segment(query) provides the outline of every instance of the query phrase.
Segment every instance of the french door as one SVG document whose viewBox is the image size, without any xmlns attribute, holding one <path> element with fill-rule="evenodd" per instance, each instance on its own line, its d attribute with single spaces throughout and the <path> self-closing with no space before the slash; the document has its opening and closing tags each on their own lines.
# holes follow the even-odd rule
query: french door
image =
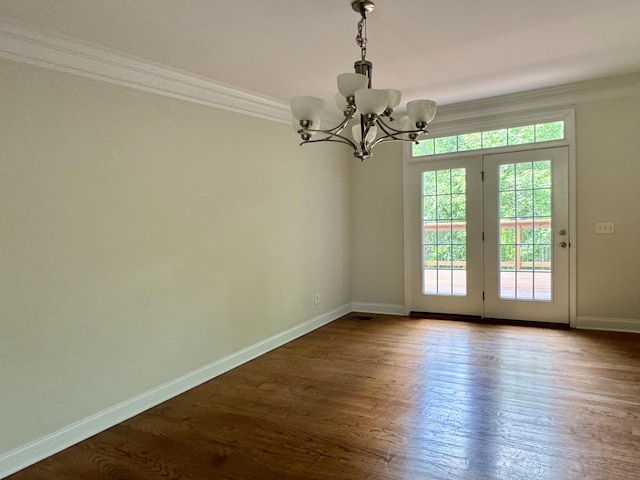
<svg viewBox="0 0 640 480">
<path fill-rule="evenodd" d="M 408 166 L 408 219 L 412 228 L 406 232 L 410 237 L 410 265 L 408 275 L 412 311 L 480 316 L 484 317 L 559 323 L 569 323 L 569 256 L 568 147 L 550 148 L 443 160 Z"/>
</svg>

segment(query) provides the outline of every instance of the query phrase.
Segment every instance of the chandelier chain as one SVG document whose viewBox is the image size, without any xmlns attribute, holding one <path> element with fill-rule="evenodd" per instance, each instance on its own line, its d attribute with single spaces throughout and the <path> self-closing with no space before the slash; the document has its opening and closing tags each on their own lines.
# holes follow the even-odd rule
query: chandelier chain
<svg viewBox="0 0 640 480">
<path fill-rule="evenodd" d="M 360 47 L 361 51 L 361 60 L 366 60 L 366 47 L 367 43 L 366 22 L 366 17 L 363 12 L 362 18 L 358 23 L 358 32 L 356 38 L 356 44 Z"/>
</svg>

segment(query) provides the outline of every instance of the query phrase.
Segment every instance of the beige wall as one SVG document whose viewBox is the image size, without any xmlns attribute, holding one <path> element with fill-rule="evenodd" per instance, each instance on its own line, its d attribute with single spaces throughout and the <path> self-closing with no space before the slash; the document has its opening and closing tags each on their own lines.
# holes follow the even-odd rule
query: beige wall
<svg viewBox="0 0 640 480">
<path fill-rule="evenodd" d="M 399 144 L 392 143 L 376 147 L 373 157 L 364 162 L 356 161 L 352 162 L 353 181 L 352 188 L 352 224 L 353 228 L 352 245 L 352 289 L 354 302 L 397 305 L 404 305 L 403 250 L 403 183 L 401 149 Z"/>
<path fill-rule="evenodd" d="M 582 317 L 597 317 L 632 320 L 627 326 L 640 329 L 640 187 L 640 97 L 634 96 L 619 99 L 575 104 L 576 118 L 577 234 L 573 243 L 577 251 L 577 304 L 578 326 Z M 397 145 L 380 156 L 376 156 L 365 164 L 365 168 L 353 167 L 354 200 L 353 281 L 354 299 L 360 302 L 378 303 L 382 300 L 391 303 L 403 304 L 402 185 L 402 151 Z M 615 235 L 595 235 L 595 222 L 615 222 Z"/>
<path fill-rule="evenodd" d="M 595 102 L 576 105 L 577 171 L 577 287 L 578 315 L 635 319 L 640 321 L 640 96 Z M 595 235 L 595 222 L 615 222 L 615 235 Z"/>
<path fill-rule="evenodd" d="M 16 63 L 0 61 L 0 342 L 0 456 L 8 451 L 239 350 L 350 302 L 350 156 L 338 146 L 298 148 L 292 127 Z M 314 305 L 314 292 L 321 293 L 321 305 Z"/>
</svg>

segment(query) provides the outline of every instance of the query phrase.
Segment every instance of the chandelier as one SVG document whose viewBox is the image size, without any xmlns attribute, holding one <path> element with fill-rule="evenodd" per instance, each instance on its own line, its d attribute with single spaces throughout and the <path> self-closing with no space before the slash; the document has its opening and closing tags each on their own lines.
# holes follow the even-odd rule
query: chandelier
<svg viewBox="0 0 640 480">
<path fill-rule="evenodd" d="M 392 116 L 393 112 L 400 104 L 401 94 L 400 90 L 384 89 L 372 89 L 372 63 L 366 60 L 367 41 L 366 30 L 366 15 L 375 9 L 375 4 L 368 0 L 355 0 L 351 2 L 352 9 L 360 14 L 361 18 L 357 26 L 356 42 L 361 51 L 361 59 L 355 62 L 354 67 L 355 73 L 344 73 L 337 76 L 338 92 L 335 96 L 337 106 L 344 114 L 344 120 L 335 127 L 328 129 L 320 129 L 320 122 L 325 101 L 319 98 L 304 96 L 291 98 L 291 108 L 294 119 L 294 127 L 302 139 L 301 146 L 308 143 L 329 142 L 343 143 L 352 147 L 354 156 L 362 160 L 371 157 L 373 148 L 379 144 L 392 141 L 416 142 L 427 134 L 427 126 L 435 116 L 437 105 L 433 100 L 416 100 L 408 102 L 406 107 L 407 115 L 402 117 L 396 122 Z"/>
</svg>

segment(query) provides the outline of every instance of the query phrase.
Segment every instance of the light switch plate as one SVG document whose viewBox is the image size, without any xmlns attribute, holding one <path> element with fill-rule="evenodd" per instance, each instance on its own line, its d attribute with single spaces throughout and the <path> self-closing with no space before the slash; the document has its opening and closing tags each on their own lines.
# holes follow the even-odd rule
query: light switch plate
<svg viewBox="0 0 640 480">
<path fill-rule="evenodd" d="M 614 227 L 614 223 L 610 222 L 600 222 L 595 224 L 595 233 L 598 234 L 614 234 L 615 231 Z"/>
</svg>

